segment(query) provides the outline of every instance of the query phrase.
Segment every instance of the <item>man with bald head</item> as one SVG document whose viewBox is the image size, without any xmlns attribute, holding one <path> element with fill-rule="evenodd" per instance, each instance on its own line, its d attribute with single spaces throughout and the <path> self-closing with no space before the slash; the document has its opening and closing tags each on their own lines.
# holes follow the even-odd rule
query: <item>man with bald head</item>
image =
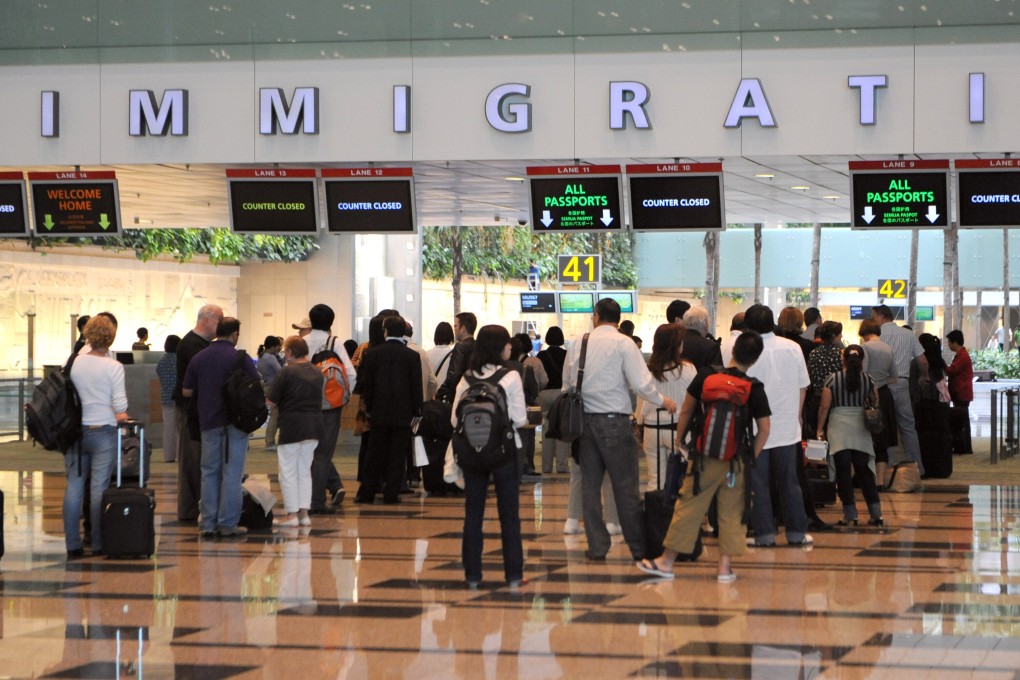
<svg viewBox="0 0 1020 680">
<path fill-rule="evenodd" d="M 193 521 L 198 518 L 201 493 L 201 433 L 198 414 L 197 399 L 183 398 L 181 391 L 186 371 L 192 359 L 202 350 L 209 346 L 216 333 L 217 326 L 224 317 L 223 309 L 218 305 L 206 304 L 198 312 L 195 328 L 187 333 L 178 346 L 176 358 L 177 378 L 173 394 L 177 410 L 178 448 L 177 457 L 179 477 L 178 482 L 178 520 Z"/>
</svg>

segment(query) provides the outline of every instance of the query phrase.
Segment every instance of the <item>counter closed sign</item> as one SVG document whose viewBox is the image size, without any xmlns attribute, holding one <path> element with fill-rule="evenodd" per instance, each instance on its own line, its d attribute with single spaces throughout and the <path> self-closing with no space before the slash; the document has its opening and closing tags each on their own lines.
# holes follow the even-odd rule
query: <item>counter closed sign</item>
<svg viewBox="0 0 1020 680">
<path fill-rule="evenodd" d="M 4 179 L 4 173 L 0 173 L 0 237 L 13 236 L 26 236 L 28 233 L 25 204 L 25 194 L 24 183 L 21 177 L 21 173 L 16 173 L 17 179 L 12 181 Z"/>
<path fill-rule="evenodd" d="M 853 208 L 853 227 L 858 228 L 945 228 L 949 225 L 948 184 L 948 161 L 881 161 L 877 162 L 850 162 L 852 184 Z"/>
<path fill-rule="evenodd" d="M 1020 162 L 1016 159 L 962 159 L 955 162 L 958 173 L 958 195 L 959 227 L 1020 226 Z"/>
<path fill-rule="evenodd" d="M 547 167 L 528 167 L 531 196 L 531 218 L 532 228 L 534 232 L 558 231 L 577 232 L 622 230 L 623 224 L 619 193 L 619 166 L 575 166 Z"/>
<path fill-rule="evenodd" d="M 722 230 L 725 224 L 722 200 L 722 163 L 707 163 L 703 164 L 671 164 L 627 166 L 630 202 L 631 228 L 636 231 L 651 230 Z"/>
<path fill-rule="evenodd" d="M 410 168 L 352 168 L 323 170 L 325 185 L 328 230 L 333 233 L 415 233 L 417 229 L 413 203 L 414 191 Z"/>
<path fill-rule="evenodd" d="M 315 235 L 318 231 L 317 209 L 318 205 L 316 174 L 312 169 L 276 169 L 254 170 L 227 170 L 229 182 L 231 227 L 235 233 L 263 234 Z"/>
<path fill-rule="evenodd" d="M 115 174 L 107 171 L 93 172 L 29 173 L 32 195 L 35 230 L 36 234 L 48 236 L 92 236 L 115 235 L 120 234 L 119 199 Z"/>
</svg>

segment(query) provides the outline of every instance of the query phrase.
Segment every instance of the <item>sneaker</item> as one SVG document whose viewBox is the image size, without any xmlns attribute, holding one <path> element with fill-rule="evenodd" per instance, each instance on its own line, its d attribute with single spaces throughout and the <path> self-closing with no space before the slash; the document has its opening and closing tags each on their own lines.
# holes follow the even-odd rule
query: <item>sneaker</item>
<svg viewBox="0 0 1020 680">
<path fill-rule="evenodd" d="M 717 581 L 724 584 L 731 583 L 735 582 L 736 578 L 736 574 L 731 571 L 730 572 L 717 574 Z"/>
<path fill-rule="evenodd" d="M 796 547 L 808 547 L 813 546 L 813 537 L 809 534 L 805 534 L 802 540 L 798 541 L 788 541 L 788 545 Z"/>
<path fill-rule="evenodd" d="M 510 590 L 516 590 L 528 584 L 527 579 L 521 578 L 519 579 L 514 579 L 507 581 L 507 585 Z"/>
<path fill-rule="evenodd" d="M 235 527 L 223 528 L 219 528 L 218 531 L 219 536 L 224 538 L 239 537 L 245 536 L 248 532 L 247 528 L 242 526 L 233 526 Z M 292 526 L 297 526 L 296 524 Z"/>
<path fill-rule="evenodd" d="M 578 519 L 574 519 L 568 518 L 565 522 L 563 530 L 563 533 L 567 535 L 577 535 L 583 533 Z"/>
<path fill-rule="evenodd" d="M 273 525 L 281 528 L 297 527 L 300 523 L 298 517 L 294 517 L 290 519 L 273 519 Z"/>
<path fill-rule="evenodd" d="M 622 529 L 619 524 L 613 523 L 606 523 L 606 528 L 608 532 L 611 536 L 616 536 L 622 534 Z"/>
<path fill-rule="evenodd" d="M 217 536 L 215 531 L 200 531 L 200 538 L 205 539 L 213 539 Z"/>
<path fill-rule="evenodd" d="M 299 519 L 299 525 L 302 526 L 311 526 L 312 523 L 309 517 L 302 517 L 300 518 Z"/>
<path fill-rule="evenodd" d="M 344 487 L 340 487 L 340 488 L 332 492 L 331 491 L 331 496 L 330 505 L 334 508 L 339 507 L 342 503 L 346 495 L 346 491 Z"/>
</svg>

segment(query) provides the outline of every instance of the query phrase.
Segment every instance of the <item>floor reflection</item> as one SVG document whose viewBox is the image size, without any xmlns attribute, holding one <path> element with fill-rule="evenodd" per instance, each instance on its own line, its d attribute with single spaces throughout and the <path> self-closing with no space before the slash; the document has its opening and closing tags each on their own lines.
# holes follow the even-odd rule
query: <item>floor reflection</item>
<svg viewBox="0 0 1020 680">
<path fill-rule="evenodd" d="M 65 563 L 59 510 L 64 480 L 57 474 L 3 472 L 7 554 L 0 563 L 0 678 L 184 678 L 532 678 L 593 677 L 804 678 L 913 677 L 942 671 L 952 677 L 1013 677 L 1020 662 L 1020 487 L 941 483 L 919 494 L 882 497 L 888 527 L 815 534 L 815 550 L 753 549 L 733 564 L 739 580 L 723 586 L 714 580 L 714 540 L 700 563 L 680 565 L 676 581 L 653 580 L 634 569 L 625 546 L 618 542 L 604 564 L 584 560 L 585 537 L 559 534 L 566 511 L 567 478 L 553 475 L 522 492 L 527 585 L 515 591 L 494 580 L 475 592 L 464 587 L 459 555 L 462 499 L 409 497 L 396 509 L 345 507 L 341 514 L 316 517 L 311 527 L 256 533 L 237 541 L 200 540 L 196 528 L 173 518 L 174 476 L 155 474 L 158 553 L 150 560 L 107 561 L 96 557 Z M 499 574 L 499 542 L 489 541 L 485 572 Z M 487 519 L 487 533 L 499 531 L 494 512 Z M 839 510 L 827 507 L 821 514 L 834 521 Z"/>
</svg>

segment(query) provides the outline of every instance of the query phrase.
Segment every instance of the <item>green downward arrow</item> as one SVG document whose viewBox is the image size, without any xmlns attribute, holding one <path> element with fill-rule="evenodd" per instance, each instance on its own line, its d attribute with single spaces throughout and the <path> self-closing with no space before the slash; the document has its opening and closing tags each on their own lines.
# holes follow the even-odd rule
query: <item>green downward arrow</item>
<svg viewBox="0 0 1020 680">
<path fill-rule="evenodd" d="M 52 218 L 51 214 L 44 214 L 44 225 L 47 230 L 51 230 L 55 225 Z"/>
<path fill-rule="evenodd" d="M 101 213 L 100 215 L 99 224 L 105 231 L 111 224 L 106 213 Z"/>
</svg>

